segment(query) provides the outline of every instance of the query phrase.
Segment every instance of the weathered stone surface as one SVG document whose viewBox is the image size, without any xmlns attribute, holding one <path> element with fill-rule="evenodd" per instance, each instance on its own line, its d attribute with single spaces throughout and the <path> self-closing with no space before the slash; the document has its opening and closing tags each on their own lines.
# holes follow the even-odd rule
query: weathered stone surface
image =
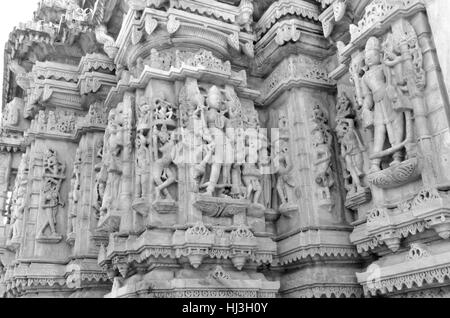
<svg viewBox="0 0 450 318">
<path fill-rule="evenodd" d="M 0 297 L 31 297 L 184 298 L 205 297 L 241 298 L 272 297 L 445 297 L 449 295 L 450 261 L 449 247 L 450 227 L 450 155 L 448 37 L 440 11 L 448 6 L 445 0 L 337 0 L 219 1 L 193 0 L 107 1 L 42 1 L 33 20 L 13 30 L 6 48 L 3 119 L 0 134 L 0 211 L 7 222 L 0 224 Z"/>
</svg>

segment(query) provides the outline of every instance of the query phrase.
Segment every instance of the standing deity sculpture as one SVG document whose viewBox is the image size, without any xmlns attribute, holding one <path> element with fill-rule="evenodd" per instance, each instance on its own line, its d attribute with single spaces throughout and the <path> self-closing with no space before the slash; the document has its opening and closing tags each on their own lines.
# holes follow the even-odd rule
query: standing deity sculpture
<svg viewBox="0 0 450 318">
<path fill-rule="evenodd" d="M 8 240 L 13 244 L 18 243 L 22 237 L 23 219 L 24 213 L 27 206 L 27 200 L 26 196 L 28 181 L 28 174 L 29 156 L 26 152 L 22 157 L 19 167 L 15 187 L 12 196 L 12 204 L 11 227 L 10 232 L 8 235 Z"/>
<path fill-rule="evenodd" d="M 57 128 L 57 121 L 55 112 L 51 111 L 48 113 L 47 126 L 46 130 L 48 133 L 55 132 Z"/>
<path fill-rule="evenodd" d="M 25 195 L 26 195 L 25 187 L 26 183 L 20 185 L 17 191 L 17 197 L 13 205 L 13 212 L 11 218 L 11 225 L 12 223 L 10 238 L 11 242 L 17 241 L 22 237 L 23 218 L 26 207 Z"/>
<path fill-rule="evenodd" d="M 290 154 L 288 142 L 287 140 L 278 140 L 279 144 L 276 146 L 280 148 L 279 149 L 278 153 L 276 153 L 274 160 L 277 165 L 277 178 L 276 187 L 280 203 L 279 210 L 288 210 L 290 207 L 295 205 L 296 193 L 296 183 L 294 173 L 293 175 L 294 166 L 291 159 Z"/>
<path fill-rule="evenodd" d="M 145 96 L 144 96 L 138 101 L 137 110 L 137 114 L 138 120 L 137 124 L 138 130 L 152 126 L 151 125 L 152 108 L 147 101 L 147 100 Z"/>
<path fill-rule="evenodd" d="M 59 207 L 64 207 L 64 204 L 61 200 L 59 192 L 61 185 L 61 180 L 51 179 L 51 178 L 46 181 L 43 190 L 43 203 L 42 207 L 45 213 L 44 218 L 45 221 L 39 231 L 39 235 L 38 240 L 49 238 L 50 239 L 57 239 L 58 241 L 62 239 L 62 236 L 58 234 L 56 226 L 57 226 L 57 220 L 56 218 Z M 50 230 L 50 235 L 45 234 L 48 227 Z"/>
<path fill-rule="evenodd" d="M 262 178 L 263 176 L 259 165 L 261 160 L 256 160 L 259 162 L 253 162 L 252 156 L 247 155 L 246 161 L 243 165 L 242 170 L 242 177 L 243 183 L 246 188 L 246 193 L 245 198 L 250 201 L 251 201 L 253 205 L 264 209 L 264 206 L 260 203 L 260 199 L 263 191 L 262 183 Z"/>
<path fill-rule="evenodd" d="M 242 176 L 243 182 L 246 188 L 246 199 L 250 200 L 253 206 L 256 206 L 264 210 L 265 206 L 259 202 L 263 192 L 263 188 L 262 184 L 263 180 L 263 176 L 268 172 L 263 169 L 267 168 L 270 163 L 267 151 L 268 150 L 267 137 L 260 128 L 259 120 L 255 111 L 250 114 L 247 114 L 245 122 L 246 128 L 246 145 L 245 149 L 247 153 L 245 162 L 242 169 Z"/>
<path fill-rule="evenodd" d="M 47 130 L 47 122 L 45 111 L 40 110 L 38 115 L 37 122 L 37 130 L 40 132 L 46 132 Z"/>
<path fill-rule="evenodd" d="M 371 37 L 367 42 L 365 50 L 365 63 L 368 69 L 362 79 L 363 107 L 362 115 L 366 128 L 374 126 L 374 142 L 372 152 L 373 157 L 371 164 L 371 172 L 380 172 L 382 157 L 392 154 L 393 160 L 392 165 L 396 165 L 401 163 L 404 157 L 402 149 L 406 146 L 403 142 L 405 134 L 405 118 L 401 106 L 396 103 L 397 89 L 388 81 L 391 77 L 390 72 L 382 62 L 381 44 L 379 39 L 375 37 Z M 392 147 L 389 151 L 384 151 L 385 142 L 388 141 Z"/>
<path fill-rule="evenodd" d="M 136 140 L 136 171 L 135 198 L 138 199 L 145 198 L 149 193 L 149 177 L 150 173 L 149 169 L 150 165 L 150 151 L 148 147 L 148 141 L 143 132 L 139 130 Z"/>
<path fill-rule="evenodd" d="M 81 153 L 80 149 L 77 149 L 76 158 L 73 171 L 71 182 L 71 186 L 69 194 L 69 224 L 68 231 L 69 235 L 76 232 L 76 226 L 78 206 L 79 201 L 81 193 L 81 166 L 82 162 Z"/>
<path fill-rule="evenodd" d="M 347 199 L 359 194 L 363 193 L 369 190 L 363 184 L 363 178 L 365 174 L 364 169 L 364 154 L 366 150 L 363 140 L 356 127 L 355 115 L 348 97 L 344 93 L 339 97 L 337 107 L 336 132 L 340 146 L 341 161 L 343 161 L 345 185 L 347 192 Z"/>
<path fill-rule="evenodd" d="M 48 149 L 44 157 L 44 165 L 43 188 L 41 198 L 42 202 L 41 203 L 42 210 L 44 214 L 44 222 L 39 231 L 38 240 L 44 243 L 56 243 L 62 240 L 62 236 L 57 231 L 57 218 L 56 218 L 59 208 L 65 205 L 60 196 L 60 192 L 63 180 L 65 179 L 65 166 L 59 162 L 55 150 L 51 149 Z M 48 227 L 50 231 L 50 234 L 45 234 Z"/>
<path fill-rule="evenodd" d="M 186 165 L 191 166 L 192 180 L 191 188 L 194 192 L 198 192 L 201 184 L 205 183 L 207 165 L 212 157 L 213 149 L 212 138 L 207 127 L 205 117 L 205 98 L 201 93 L 198 85 L 197 80 L 188 78 L 180 93 L 179 100 L 180 104 L 179 115 L 179 119 L 181 128 L 180 130 L 182 138 L 177 145 L 176 154 L 174 159 L 177 165 Z"/>
<path fill-rule="evenodd" d="M 7 104 L 5 108 L 4 119 L 4 124 L 10 126 L 16 126 L 19 124 L 20 120 L 20 114 L 21 110 L 23 111 L 25 104 L 23 99 L 15 97 L 11 102 Z"/>
<path fill-rule="evenodd" d="M 206 195 L 211 196 L 215 195 L 216 190 L 224 191 L 223 187 L 231 187 L 230 171 L 226 168 L 232 168 L 228 165 L 225 165 L 226 153 L 225 154 L 226 144 L 228 141 L 225 132 L 230 120 L 226 117 L 227 111 L 224 107 L 224 101 L 222 95 L 222 93 L 217 86 L 213 86 L 208 90 L 207 105 L 207 109 L 204 114 L 207 128 L 212 136 L 213 151 L 210 176 L 209 181 L 202 186 L 206 189 Z M 219 182 L 221 175 L 223 176 L 222 184 L 219 188 Z"/>
<path fill-rule="evenodd" d="M 100 216 L 101 218 L 106 216 L 112 205 L 114 200 L 118 197 L 119 192 L 121 169 L 120 159 L 124 144 L 124 139 L 123 118 L 122 114 L 115 109 L 110 112 L 104 139 L 103 162 L 104 164 L 100 173 L 100 178 L 103 174 L 107 174 L 106 185 L 104 193 Z"/>
<path fill-rule="evenodd" d="M 313 149 L 315 178 L 316 183 L 319 187 L 318 199 L 322 202 L 331 203 L 331 197 L 330 188 L 335 184 L 332 168 L 332 137 L 326 116 L 323 110 L 317 104 L 314 108 L 314 114 L 312 119 L 313 123 L 312 128 L 312 143 Z"/>
<path fill-rule="evenodd" d="M 361 138 L 355 127 L 355 123 L 353 119 L 343 118 L 338 119 L 338 124 L 336 128 L 337 135 L 341 145 L 341 155 L 345 163 L 345 168 L 348 172 L 349 176 L 346 177 L 346 186 L 349 193 L 360 193 L 363 189 L 361 178 L 364 176 L 364 156 L 365 148 Z M 350 177 L 352 181 L 349 181 Z"/>
<path fill-rule="evenodd" d="M 96 219 L 98 220 L 100 217 L 101 209 L 106 186 L 107 179 L 107 175 L 105 167 L 103 161 L 104 141 L 100 140 L 97 144 L 96 149 L 98 149 L 96 155 L 96 162 L 95 169 L 96 173 L 95 182 L 95 198 L 93 203 L 93 207 L 96 212 Z"/>
<path fill-rule="evenodd" d="M 154 142 L 154 164 L 152 173 L 153 177 L 153 181 L 157 186 L 155 190 L 157 200 L 175 201 L 174 200 L 170 193 L 168 188 L 172 185 L 177 182 L 177 170 L 174 165 L 174 161 L 176 146 L 175 133 L 170 134 L 166 126 L 163 126 L 159 132 L 156 128 L 153 134 Z"/>
</svg>

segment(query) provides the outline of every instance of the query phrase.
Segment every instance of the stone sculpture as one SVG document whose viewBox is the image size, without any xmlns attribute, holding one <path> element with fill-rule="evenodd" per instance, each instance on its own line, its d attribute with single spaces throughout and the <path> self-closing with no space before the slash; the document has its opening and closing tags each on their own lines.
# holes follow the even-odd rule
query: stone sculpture
<svg viewBox="0 0 450 318">
<path fill-rule="evenodd" d="M 0 220 L 0 298 L 48 297 L 251 298 L 448 296 L 449 282 L 444 278 L 449 269 L 450 205 L 450 147 L 445 15 L 436 13 L 444 6 L 437 1 L 401 0 L 259 0 L 99 0 L 93 1 L 45 0 L 40 3 L 31 21 L 17 26 L 6 40 L 2 125 L 0 129 L 0 210 L 6 221 Z"/>
</svg>

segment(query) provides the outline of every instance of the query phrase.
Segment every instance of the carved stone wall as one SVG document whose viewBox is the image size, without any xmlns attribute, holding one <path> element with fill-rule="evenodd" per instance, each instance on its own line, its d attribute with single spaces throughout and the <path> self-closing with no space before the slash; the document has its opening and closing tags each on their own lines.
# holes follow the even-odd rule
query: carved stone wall
<svg viewBox="0 0 450 318">
<path fill-rule="evenodd" d="M 446 5 L 443 0 L 419 0 L 233 1 L 100 1 L 42 1 L 33 20 L 14 29 L 6 46 L 6 70 L 0 138 L 0 211 L 6 222 L 0 224 L 0 297 L 105 297 L 110 298 L 229 297 L 399 297 L 442 296 L 448 295 L 449 181 L 450 137 L 446 33 L 441 29 L 442 19 L 437 15 Z"/>
</svg>

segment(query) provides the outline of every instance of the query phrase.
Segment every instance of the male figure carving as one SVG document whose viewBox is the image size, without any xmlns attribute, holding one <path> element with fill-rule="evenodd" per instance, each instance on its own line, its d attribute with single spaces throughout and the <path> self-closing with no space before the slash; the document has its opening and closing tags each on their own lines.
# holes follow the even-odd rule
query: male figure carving
<svg viewBox="0 0 450 318">
<path fill-rule="evenodd" d="M 388 88 L 386 76 L 386 70 L 381 61 L 381 47 L 380 42 L 376 37 L 371 37 L 366 44 L 365 55 L 365 61 L 368 69 L 363 77 L 362 86 L 364 99 L 363 108 L 363 117 L 367 128 L 374 125 L 374 136 L 373 155 L 379 154 L 383 151 L 386 140 L 386 135 L 392 147 L 398 146 L 402 143 L 404 136 L 404 127 L 405 121 L 403 113 L 396 111 L 392 104 L 388 94 Z M 402 163 L 402 149 L 397 149 L 393 155 L 393 165 Z M 372 164 L 371 171 L 375 172 L 380 170 L 381 158 L 372 159 Z"/>
</svg>

